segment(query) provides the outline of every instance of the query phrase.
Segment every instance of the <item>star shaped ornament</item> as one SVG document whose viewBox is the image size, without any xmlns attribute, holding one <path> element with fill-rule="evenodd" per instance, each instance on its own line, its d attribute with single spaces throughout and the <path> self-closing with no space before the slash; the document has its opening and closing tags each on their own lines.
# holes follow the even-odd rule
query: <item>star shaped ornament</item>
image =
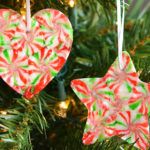
<svg viewBox="0 0 150 150">
<path fill-rule="evenodd" d="M 132 61 L 128 53 L 124 51 L 123 54 L 123 68 L 124 69 L 120 70 L 118 58 L 115 61 L 111 66 L 108 71 L 103 78 L 94 78 L 76 79 L 71 82 L 71 86 L 76 94 L 84 104 L 88 110 L 88 115 L 86 124 L 83 136 L 83 143 L 89 145 L 87 144 L 92 144 L 98 140 L 100 141 L 111 137 L 116 135 L 127 141 L 128 143 L 132 143 L 137 142 L 133 145 L 142 150 L 146 150 L 149 145 L 149 134 L 148 113 L 150 116 L 150 84 L 142 82 L 139 78 Z"/>
</svg>

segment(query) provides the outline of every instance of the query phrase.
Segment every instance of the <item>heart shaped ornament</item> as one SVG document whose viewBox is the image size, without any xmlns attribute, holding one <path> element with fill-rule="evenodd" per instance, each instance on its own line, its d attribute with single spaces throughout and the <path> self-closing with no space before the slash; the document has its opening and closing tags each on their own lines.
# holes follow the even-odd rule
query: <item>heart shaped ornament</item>
<svg viewBox="0 0 150 150">
<path fill-rule="evenodd" d="M 12 88 L 16 91 L 21 94 L 26 98 L 29 99 L 40 92 L 57 74 L 61 69 L 65 63 L 68 56 L 70 52 L 73 39 L 73 30 L 68 18 L 64 14 L 57 10 L 51 9 L 45 9 L 38 12 L 32 17 L 31 28 L 30 32 L 27 32 L 26 27 L 26 22 L 21 15 L 14 11 L 9 9 L 0 9 L 0 75 L 3 80 Z"/>
</svg>

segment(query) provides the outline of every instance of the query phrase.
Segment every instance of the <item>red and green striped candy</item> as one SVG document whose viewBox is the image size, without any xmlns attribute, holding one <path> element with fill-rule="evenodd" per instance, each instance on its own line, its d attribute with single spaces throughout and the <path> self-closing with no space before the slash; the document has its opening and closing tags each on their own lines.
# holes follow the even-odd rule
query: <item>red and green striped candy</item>
<svg viewBox="0 0 150 150">
<path fill-rule="evenodd" d="M 117 134 L 121 136 L 122 139 L 127 141 L 129 143 L 135 143 L 134 146 L 135 146 L 141 150 L 145 150 L 150 146 L 149 143 L 149 127 L 148 118 L 147 116 L 142 114 L 137 111 L 127 110 L 129 111 L 124 111 L 119 113 L 117 116 L 115 127 Z"/>
<path fill-rule="evenodd" d="M 136 72 L 135 68 L 131 59 L 129 55 L 126 51 L 123 51 L 123 69 L 121 70 L 119 66 L 119 62 L 118 57 L 115 61 L 111 66 L 105 76 L 105 79 L 107 84 L 109 88 L 113 90 L 115 94 L 119 95 L 120 97 L 124 99 L 128 99 L 131 95 L 132 93 L 133 87 L 137 85 L 138 79 L 138 74 Z"/>
<path fill-rule="evenodd" d="M 16 32 L 17 28 L 22 20 L 22 17 L 16 12 L 12 10 L 8 9 L 0 9 L 0 46 L 7 44 L 7 43 L 10 39 L 11 41 L 13 37 L 15 32 Z M 7 40 L 4 39 L 6 38 Z"/>
<path fill-rule="evenodd" d="M 150 116 L 150 83 L 148 84 L 149 83 L 145 83 L 139 80 L 138 84 L 135 88 L 134 86 L 133 93 L 132 97 L 129 99 L 129 103 L 131 108 L 133 107 L 133 108 L 137 107 L 139 110 L 139 112 L 145 115 L 149 114 L 147 115 Z"/>
<path fill-rule="evenodd" d="M 9 9 L 0 9 L 0 75 L 5 82 L 11 87 L 26 98 L 29 99 L 40 92 L 58 73 L 65 63 L 68 56 L 70 52 L 73 39 L 73 32 L 71 24 L 68 18 L 64 14 L 57 10 L 53 9 L 45 9 L 38 12 L 32 17 L 31 28 L 30 32 L 27 32 L 26 27 L 26 22 L 21 15 L 14 11 Z"/>
</svg>

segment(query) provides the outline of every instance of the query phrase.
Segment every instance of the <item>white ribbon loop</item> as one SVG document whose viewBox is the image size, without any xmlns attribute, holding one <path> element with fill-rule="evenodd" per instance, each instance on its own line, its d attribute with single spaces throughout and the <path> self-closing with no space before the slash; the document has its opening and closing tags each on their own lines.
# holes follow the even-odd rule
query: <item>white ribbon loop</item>
<svg viewBox="0 0 150 150">
<path fill-rule="evenodd" d="M 30 32 L 31 28 L 31 11 L 30 4 L 30 0 L 26 0 L 26 16 L 27 28 L 27 32 Z"/>
<path fill-rule="evenodd" d="M 124 0 L 122 0 L 123 4 L 123 9 L 121 9 L 121 4 L 120 0 L 116 0 L 117 2 L 117 20 L 118 34 L 118 54 L 119 62 L 119 66 L 122 71 L 123 67 L 123 60 L 122 56 L 123 46 L 124 29 L 124 23 L 125 13 Z M 122 14 L 121 12 L 122 10 Z M 122 20 L 121 18 L 122 16 Z"/>
</svg>

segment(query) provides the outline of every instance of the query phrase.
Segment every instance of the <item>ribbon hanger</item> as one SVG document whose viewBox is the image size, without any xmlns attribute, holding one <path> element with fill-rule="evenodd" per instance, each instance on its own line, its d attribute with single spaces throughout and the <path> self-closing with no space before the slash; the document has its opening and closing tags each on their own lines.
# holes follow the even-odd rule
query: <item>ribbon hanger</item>
<svg viewBox="0 0 150 150">
<path fill-rule="evenodd" d="M 31 11 L 30 4 L 30 0 L 26 0 L 26 16 L 27 28 L 27 32 L 30 32 L 31 28 Z"/>
<path fill-rule="evenodd" d="M 118 51 L 119 65 L 120 69 L 123 70 L 123 59 L 122 55 L 123 47 L 124 30 L 124 25 L 125 13 L 125 9 L 124 4 L 125 4 L 124 0 L 122 0 L 122 10 L 121 8 L 121 4 L 120 0 L 116 0 L 117 4 L 117 26 L 118 30 L 117 28 L 118 36 Z"/>
</svg>

